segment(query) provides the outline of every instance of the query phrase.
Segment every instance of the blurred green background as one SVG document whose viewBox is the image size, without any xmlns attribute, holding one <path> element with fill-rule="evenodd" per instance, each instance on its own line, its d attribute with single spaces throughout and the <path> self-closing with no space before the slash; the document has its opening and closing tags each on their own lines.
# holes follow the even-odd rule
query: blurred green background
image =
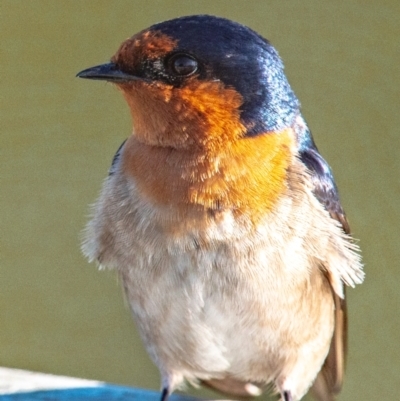
<svg viewBox="0 0 400 401">
<path fill-rule="evenodd" d="M 400 389 L 399 167 L 400 87 L 400 1 L 390 1 L 255 1 L 164 1 L 146 0 L 90 1 L 0 0 L 0 13 L 1 127 L 0 222 L 0 365 L 159 389 L 158 373 L 143 349 L 113 272 L 99 272 L 83 258 L 80 252 L 80 233 L 87 219 L 90 204 L 97 196 L 115 151 L 132 130 L 128 110 L 120 94 L 110 84 L 77 80 L 74 75 L 84 68 L 107 61 L 125 38 L 154 23 L 182 15 L 205 13 L 223 16 L 248 25 L 273 42 L 284 60 L 288 77 L 302 103 L 304 114 L 311 127 L 320 150 L 332 166 L 354 234 L 360 241 L 367 272 L 365 284 L 348 292 L 350 320 L 350 350 L 345 386 L 339 400 L 396 400 Z M 204 391 L 191 391 L 198 396 L 214 396 Z"/>
</svg>

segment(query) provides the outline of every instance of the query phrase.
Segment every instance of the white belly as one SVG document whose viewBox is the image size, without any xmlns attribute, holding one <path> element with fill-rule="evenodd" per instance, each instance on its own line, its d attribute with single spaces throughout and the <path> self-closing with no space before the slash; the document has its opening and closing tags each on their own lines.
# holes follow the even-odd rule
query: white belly
<svg viewBox="0 0 400 401">
<path fill-rule="evenodd" d="M 333 329 L 333 303 L 329 285 L 320 272 L 318 266 L 312 264 L 302 250 L 302 242 L 297 240 L 287 241 L 285 249 L 273 246 L 255 234 L 254 239 L 218 241 L 208 250 L 181 244 L 174 248 L 173 241 L 151 247 L 137 246 L 131 268 L 120 269 L 122 281 L 137 324 L 150 355 L 163 372 L 176 372 L 189 379 L 222 377 L 228 374 L 248 380 L 269 382 L 280 372 L 290 359 L 297 360 L 301 347 L 307 347 L 321 359 L 326 355 Z M 316 293 L 319 299 L 315 302 Z M 277 233 L 276 240 L 280 240 Z"/>
<path fill-rule="evenodd" d="M 360 273 L 358 257 L 348 244 L 348 240 L 320 204 L 316 201 L 308 187 L 295 186 L 279 200 L 274 211 L 255 227 L 244 217 L 236 217 L 232 211 L 195 213 L 183 215 L 173 208 L 158 208 L 139 197 L 133 183 L 115 173 L 106 183 L 96 207 L 96 214 L 87 229 L 84 253 L 92 260 L 98 260 L 101 265 L 117 269 L 120 275 L 139 330 L 149 353 L 159 368 L 165 385 L 173 387 L 183 379 L 203 379 L 233 376 L 245 381 L 268 382 L 272 380 L 281 388 L 298 388 L 298 394 L 305 392 L 319 370 L 328 351 L 333 330 L 333 301 L 328 276 L 336 292 L 340 294 L 343 278 L 351 285 Z M 281 387 L 289 380 L 296 380 L 295 386 Z"/>
</svg>

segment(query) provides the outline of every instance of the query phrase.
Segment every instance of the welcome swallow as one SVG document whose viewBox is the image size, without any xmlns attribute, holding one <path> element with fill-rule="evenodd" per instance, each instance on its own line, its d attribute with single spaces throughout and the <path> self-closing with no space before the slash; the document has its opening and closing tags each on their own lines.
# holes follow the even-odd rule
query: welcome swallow
<svg viewBox="0 0 400 401">
<path fill-rule="evenodd" d="M 353 286 L 363 281 L 363 274 L 357 247 L 352 240 L 330 168 L 317 150 L 309 129 L 300 112 L 300 105 L 288 82 L 278 53 L 270 43 L 251 29 L 223 18 L 200 15 L 180 18 L 156 24 L 124 41 L 109 63 L 86 69 L 78 77 L 112 82 L 120 89 L 129 106 L 133 122 L 133 133 L 118 150 L 87 230 L 83 250 L 89 259 L 117 270 L 145 346 L 161 373 L 163 401 L 184 381 L 201 382 L 227 393 L 239 396 L 258 395 L 269 383 L 287 401 L 299 401 L 311 386 L 318 401 L 330 401 L 340 391 L 343 376 L 347 325 L 343 284 Z"/>
</svg>

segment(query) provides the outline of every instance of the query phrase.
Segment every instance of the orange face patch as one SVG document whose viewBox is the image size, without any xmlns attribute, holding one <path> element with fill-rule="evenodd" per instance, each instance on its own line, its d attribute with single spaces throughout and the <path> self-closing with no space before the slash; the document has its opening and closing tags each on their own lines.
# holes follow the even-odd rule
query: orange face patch
<svg viewBox="0 0 400 401">
<path fill-rule="evenodd" d="M 176 86 L 160 81 L 139 80 L 118 84 L 129 106 L 133 121 L 134 133 L 125 146 L 123 163 L 124 171 L 133 177 L 140 190 L 151 202 L 162 205 L 175 206 L 183 215 L 190 210 L 216 211 L 230 209 L 238 216 L 245 214 L 256 222 L 272 209 L 286 185 L 286 172 L 292 157 L 291 149 L 293 137 L 292 130 L 267 133 L 253 137 L 245 137 L 246 129 L 240 118 L 240 108 L 243 102 L 242 96 L 234 89 L 217 80 L 202 81 L 194 74 Z M 158 32 L 147 31 L 134 36 L 123 44 L 112 61 L 120 65 L 132 66 L 150 58 L 161 58 L 176 47 L 176 42 Z"/>
<path fill-rule="evenodd" d="M 162 83 L 155 82 L 151 84 L 141 81 L 137 81 L 133 84 L 123 84 L 119 85 L 130 108 L 133 121 L 134 134 L 139 141 L 154 146 L 169 146 L 175 148 L 184 148 L 192 151 L 203 149 L 209 153 L 215 153 L 228 142 L 236 140 L 244 135 L 246 129 L 241 122 L 239 109 L 242 103 L 241 95 L 232 88 L 226 88 L 219 82 L 198 81 L 195 77 L 183 87 L 178 88 Z"/>
<path fill-rule="evenodd" d="M 135 69 L 135 67 L 145 60 L 157 59 L 158 58 L 173 50 L 177 46 L 177 41 L 159 31 L 147 31 L 145 30 L 124 41 L 121 45 L 116 54 L 112 57 L 111 61 L 121 67 L 125 67 L 129 70 Z"/>
</svg>

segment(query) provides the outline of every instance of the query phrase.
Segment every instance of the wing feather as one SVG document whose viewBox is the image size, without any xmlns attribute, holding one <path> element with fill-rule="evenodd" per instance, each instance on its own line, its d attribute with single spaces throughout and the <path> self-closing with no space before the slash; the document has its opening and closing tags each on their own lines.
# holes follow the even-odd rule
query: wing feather
<svg viewBox="0 0 400 401">
<path fill-rule="evenodd" d="M 344 211 L 341 205 L 337 187 L 332 174 L 330 167 L 320 154 L 315 144 L 310 131 L 303 119 L 299 116 L 295 129 L 299 145 L 299 152 L 301 161 L 305 164 L 311 175 L 314 195 L 329 213 L 332 218 L 338 221 L 346 234 L 350 234 L 350 228 Z M 320 401 L 334 401 L 336 395 L 341 391 L 345 367 L 347 348 L 347 308 L 345 298 L 341 299 L 332 288 L 332 293 L 335 305 L 335 328 L 329 352 L 321 370 L 317 377 L 312 388 L 313 395 Z"/>
</svg>

